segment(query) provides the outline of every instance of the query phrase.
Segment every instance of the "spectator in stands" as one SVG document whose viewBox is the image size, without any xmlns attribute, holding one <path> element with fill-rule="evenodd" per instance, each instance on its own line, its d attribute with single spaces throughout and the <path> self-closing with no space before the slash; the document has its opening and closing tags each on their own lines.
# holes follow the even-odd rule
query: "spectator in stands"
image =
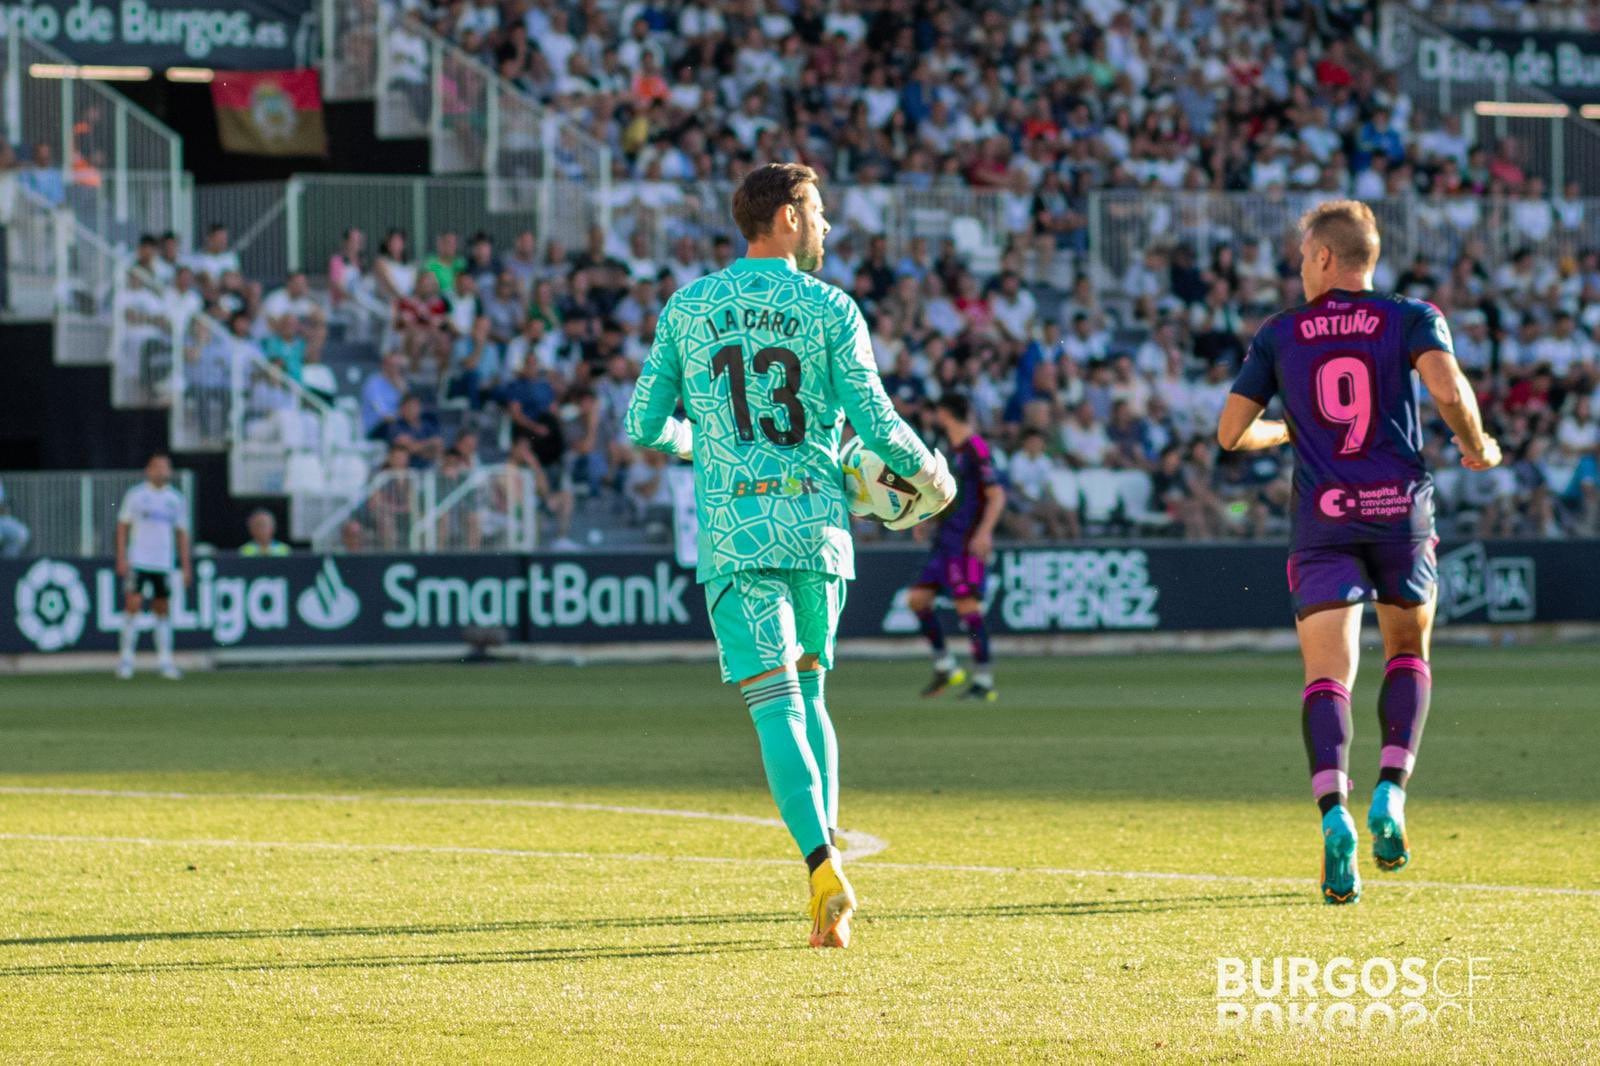
<svg viewBox="0 0 1600 1066">
<path fill-rule="evenodd" d="M 386 551 L 393 551 L 400 545 L 402 536 L 409 539 L 411 523 L 414 517 L 417 476 L 413 468 L 411 451 L 402 444 L 391 444 L 379 473 L 384 475 L 368 496 L 366 510 L 373 520 L 379 546 Z"/>
<path fill-rule="evenodd" d="M 170 229 L 160 234 L 158 238 L 158 255 L 153 269 L 163 284 L 171 284 L 179 272 L 184 266 L 180 243 L 176 233 Z"/>
<path fill-rule="evenodd" d="M 512 252 L 506 259 L 504 266 L 516 279 L 518 290 L 523 293 L 531 292 L 534 284 L 538 279 L 540 268 L 537 252 L 537 240 L 532 230 L 522 230 L 514 238 Z"/>
<path fill-rule="evenodd" d="M 426 130 L 432 108 L 432 91 L 428 32 L 417 7 L 405 7 L 398 21 L 393 22 L 387 38 L 380 46 L 386 50 L 388 57 L 389 84 L 383 88 L 397 90 L 409 105 L 410 117 L 417 129 Z"/>
<path fill-rule="evenodd" d="M 1007 529 L 1025 540 L 1041 536 L 1050 540 L 1076 539 L 1079 535 L 1077 497 L 1064 502 L 1057 498 L 1058 485 L 1064 486 L 1070 482 L 1061 475 L 1068 473 L 1046 451 L 1047 441 L 1043 431 L 1034 426 L 1023 430 L 1020 450 L 1011 456 L 1006 473 L 1012 492 L 1007 493 Z"/>
<path fill-rule="evenodd" d="M 1073 409 L 1071 417 L 1062 424 L 1060 432 L 1062 449 L 1069 462 L 1076 468 L 1100 467 L 1106 463 L 1111 451 L 1111 443 L 1103 423 L 1097 419 L 1092 404 L 1086 399 L 1077 404 Z"/>
<path fill-rule="evenodd" d="M 477 469 L 480 465 L 480 442 L 478 432 L 470 428 L 463 428 L 458 430 L 450 446 L 450 451 L 460 457 L 468 469 Z"/>
<path fill-rule="evenodd" d="M 417 267 L 409 261 L 408 236 L 403 229 L 391 229 L 386 233 L 375 262 L 373 274 L 377 296 L 386 303 L 400 300 L 409 296 L 416 290 Z"/>
<path fill-rule="evenodd" d="M 620 348 L 607 358 L 606 371 L 594 385 L 597 398 L 599 423 L 599 436 L 605 450 L 608 469 L 615 471 L 624 469 L 631 460 L 633 448 L 623 428 L 624 419 L 635 390 L 639 367 L 622 354 Z"/>
<path fill-rule="evenodd" d="M 408 390 L 405 372 L 407 361 L 403 352 L 392 350 L 384 355 L 380 368 L 368 377 L 362 386 L 361 397 L 362 432 L 370 440 L 388 440 L 390 426 L 399 415 L 401 402 Z"/>
<path fill-rule="evenodd" d="M 1022 279 L 1017 273 L 1008 271 L 1000 277 L 998 293 L 991 299 L 993 315 L 1004 336 L 1013 341 L 1024 342 L 1032 336 L 1037 312 L 1037 304 L 1032 294 L 1022 287 Z"/>
<path fill-rule="evenodd" d="M 472 277 L 479 292 L 487 292 L 493 289 L 503 269 L 500 257 L 495 249 L 492 237 L 486 232 L 481 230 L 474 233 L 469 240 L 465 269 Z"/>
<path fill-rule="evenodd" d="M 310 326 L 291 311 L 280 315 L 273 321 L 272 332 L 261 341 L 260 348 L 266 358 L 281 364 L 290 379 L 300 384 L 303 380 L 305 364 L 309 361 L 320 363 L 321 352 L 326 336 L 326 328 L 319 319 L 313 319 Z"/>
<path fill-rule="evenodd" d="M 333 312 L 338 313 L 346 309 L 346 304 L 357 304 L 372 297 L 372 283 L 365 258 L 365 233 L 353 225 L 344 230 L 339 247 L 330 257 L 327 268 L 329 296 Z"/>
<path fill-rule="evenodd" d="M 467 336 L 461 339 L 454 350 L 446 394 L 449 398 L 466 400 L 471 410 L 479 410 L 499 386 L 502 372 L 501 348 L 493 342 L 490 317 L 480 316 L 473 323 Z"/>
<path fill-rule="evenodd" d="M 437 473 L 437 493 L 441 499 L 461 493 L 455 504 L 439 516 L 435 533 L 436 541 L 443 550 L 479 551 L 483 546 L 485 526 L 492 524 L 493 515 L 484 497 L 483 489 L 467 483 L 472 472 L 461 455 L 452 450 L 444 453 L 439 463 Z M 491 538 L 504 532 L 503 526 L 488 531 Z"/>
<path fill-rule="evenodd" d="M 62 207 L 66 200 L 66 191 L 60 168 L 55 162 L 53 149 L 48 141 L 40 141 L 35 144 L 31 164 L 23 170 L 20 180 L 21 186 L 52 208 Z"/>
<path fill-rule="evenodd" d="M 601 406 L 595 391 L 586 385 L 575 385 L 566 389 L 558 412 L 565 449 L 563 460 L 563 483 L 580 488 L 591 497 L 600 496 L 608 471 L 609 443 L 602 435 Z"/>
<path fill-rule="evenodd" d="M 444 231 L 436 234 L 434 250 L 422 263 L 422 270 L 430 274 L 435 278 L 439 292 L 446 293 L 454 290 L 456 276 L 467 270 L 467 262 L 459 253 L 459 238 L 454 231 Z"/>
<path fill-rule="evenodd" d="M 399 448 L 406 452 L 414 469 L 430 468 L 443 455 L 444 447 L 437 418 L 431 413 L 425 411 L 421 397 L 413 392 L 406 395 L 401 401 L 398 415 L 387 427 L 387 441 L 392 449 Z"/>
<path fill-rule="evenodd" d="M 345 521 L 340 527 L 340 537 L 339 550 L 346 553 L 359 553 L 367 550 L 367 533 L 365 528 L 358 519 L 352 518 Z"/>
<path fill-rule="evenodd" d="M 526 295 L 519 285 L 516 274 L 507 268 L 491 279 L 488 295 L 481 297 L 482 312 L 489 320 L 489 339 L 503 353 L 505 347 L 521 331 L 527 315 L 526 306 Z M 480 283 L 480 293 L 484 289 Z"/>
<path fill-rule="evenodd" d="M 227 225 L 215 223 L 209 227 L 201 249 L 189 256 L 185 261 L 203 281 L 209 279 L 220 283 L 227 273 L 241 274 L 242 270 L 238 253 L 229 247 L 230 234 Z"/>
<path fill-rule="evenodd" d="M 140 380 L 146 387 L 150 387 L 169 371 L 174 347 L 175 335 L 169 315 L 169 304 L 148 273 L 135 267 L 127 272 L 122 290 L 117 298 L 116 313 L 122 325 L 123 355 L 119 358 L 120 365 L 137 368 Z"/>
<path fill-rule="evenodd" d="M 507 380 L 519 373 L 524 364 L 531 359 L 537 367 L 553 366 L 555 339 L 547 335 L 547 323 L 543 317 L 530 316 L 522 324 L 521 330 L 507 345 L 504 353 L 502 378 Z"/>
<path fill-rule="evenodd" d="M 562 484 L 551 478 L 549 470 L 538 460 L 529 438 L 519 438 L 514 442 L 508 457 L 509 477 L 496 479 L 496 510 L 509 514 L 524 503 L 520 472 L 525 471 L 531 474 L 540 512 L 555 520 L 554 536 L 548 546 L 559 551 L 576 550 L 577 546 L 570 538 L 570 526 L 575 505 L 573 493 Z"/>
<path fill-rule="evenodd" d="M 556 391 L 539 361 L 529 358 L 521 363 L 517 376 L 501 387 L 497 398 L 510 420 L 513 443 L 525 439 L 540 465 L 548 469 L 559 469 L 565 449 L 561 425 L 555 414 Z"/>
<path fill-rule="evenodd" d="M 436 275 L 428 270 L 417 273 L 414 293 L 394 302 L 394 328 L 399 333 L 401 347 L 413 375 L 421 375 L 425 364 L 430 364 L 436 371 L 447 367 L 453 343 L 453 336 L 450 326 L 450 306 L 441 294 Z"/>
<path fill-rule="evenodd" d="M 193 270 L 185 266 L 180 266 L 166 283 L 165 299 L 167 304 L 167 316 L 180 337 L 187 334 L 194 319 L 205 312 L 205 300 L 197 286 Z M 158 256 L 155 262 L 159 265 L 162 261 Z"/>
<path fill-rule="evenodd" d="M 29 527 L 10 513 L 10 506 L 7 500 L 3 484 L 0 484 L 0 558 L 17 558 L 22 555 L 32 537 Z"/>
<path fill-rule="evenodd" d="M 249 515 L 247 522 L 248 540 L 240 549 L 240 555 L 247 557 L 282 557 L 290 554 L 289 546 L 275 538 L 276 520 L 272 512 L 264 508 L 258 508 Z"/>
<path fill-rule="evenodd" d="M 261 304 L 261 313 L 269 330 L 276 332 L 282 319 L 293 318 L 303 331 L 308 331 L 325 323 L 327 315 L 320 301 L 312 294 L 307 276 L 303 270 L 292 270 L 288 276 L 283 286 L 267 294 Z"/>
</svg>

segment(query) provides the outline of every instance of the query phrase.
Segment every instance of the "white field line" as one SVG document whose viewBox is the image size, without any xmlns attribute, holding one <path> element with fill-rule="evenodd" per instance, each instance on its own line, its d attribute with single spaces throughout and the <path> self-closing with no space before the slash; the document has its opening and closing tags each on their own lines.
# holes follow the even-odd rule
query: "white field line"
<svg viewBox="0 0 1600 1066">
<path fill-rule="evenodd" d="M 452 805 L 490 807 L 557 809 L 618 814 L 719 821 L 767 827 L 785 828 L 780 819 L 740 814 L 560 801 L 495 797 L 403 796 L 376 794 L 353 794 L 194 792 L 102 789 L 69 787 L 0 786 L 0 795 L 42 795 L 187 801 L 223 799 L 266 802 L 357 803 L 413 805 Z M 848 846 L 841 851 L 844 858 L 857 860 L 880 853 L 888 847 L 888 841 L 862 831 L 840 828 Z M 587 857 L 554 852 L 502 852 L 490 849 L 483 854 L 522 854 L 555 857 Z M 0 835 L 0 839 L 18 839 Z"/>
</svg>

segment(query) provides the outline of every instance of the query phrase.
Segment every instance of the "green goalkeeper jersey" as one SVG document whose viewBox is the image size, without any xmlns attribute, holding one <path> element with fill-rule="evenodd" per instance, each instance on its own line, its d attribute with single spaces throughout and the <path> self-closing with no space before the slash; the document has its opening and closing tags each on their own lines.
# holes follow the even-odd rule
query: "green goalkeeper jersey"
<svg viewBox="0 0 1600 1066">
<path fill-rule="evenodd" d="M 786 259 L 745 259 L 676 291 L 661 313 L 654 342 L 627 414 L 626 431 L 637 444 L 670 453 L 682 453 L 691 433 L 699 530 L 697 579 L 702 582 L 735 571 L 772 568 L 810 570 L 854 578 L 854 556 L 838 452 L 844 418 L 893 471 L 911 477 L 932 463 L 930 451 L 895 411 L 880 381 L 866 324 L 858 306 L 844 291 L 794 269 Z M 692 430 L 672 415 L 681 401 Z"/>
</svg>

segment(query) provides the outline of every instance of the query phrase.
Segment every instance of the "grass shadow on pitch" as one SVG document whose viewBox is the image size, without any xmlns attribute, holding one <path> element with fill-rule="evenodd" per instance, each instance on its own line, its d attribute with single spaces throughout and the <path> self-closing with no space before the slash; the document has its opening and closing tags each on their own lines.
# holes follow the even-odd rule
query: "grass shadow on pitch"
<svg viewBox="0 0 1600 1066">
<path fill-rule="evenodd" d="M 1217 895 L 1136 899 L 1100 899 L 1077 902 L 1065 901 L 996 904 L 971 907 L 941 907 L 880 912 L 864 910 L 859 921 L 868 925 L 880 922 L 940 920 L 968 918 L 983 919 L 1021 919 L 1043 917 L 1062 917 L 1172 913 L 1186 911 L 1210 911 L 1272 907 L 1288 907 L 1317 903 L 1315 896 L 1308 892 L 1277 892 L 1243 895 Z"/>
<path fill-rule="evenodd" d="M 0 948 L 14 947 L 162 942 L 321 939 L 376 937 L 439 936 L 527 932 L 786 924 L 797 921 L 797 911 L 778 911 L 691 915 L 665 915 L 532 920 L 215 930 L 186 930 L 67 934 L 0 939 Z M 1063 917 L 1292 906 L 1311 898 L 1305 893 L 1284 892 L 1241 895 L 1214 895 L 994 904 L 986 906 L 863 911 L 861 920 L 866 923 L 974 918 L 1004 919 L 1059 916 Z"/>
<path fill-rule="evenodd" d="M 297 961 L 236 959 L 220 960 L 184 960 L 144 963 L 107 962 L 93 963 L 54 963 L 0 967 L 0 978 L 48 976 L 129 976 L 200 972 L 279 972 L 407 968 L 416 967 L 527 964 L 706 956 L 735 953 L 801 950 L 803 944 L 777 944 L 769 940 L 739 939 L 641 946 L 580 946 L 489 951 L 350 956 Z"/>
</svg>

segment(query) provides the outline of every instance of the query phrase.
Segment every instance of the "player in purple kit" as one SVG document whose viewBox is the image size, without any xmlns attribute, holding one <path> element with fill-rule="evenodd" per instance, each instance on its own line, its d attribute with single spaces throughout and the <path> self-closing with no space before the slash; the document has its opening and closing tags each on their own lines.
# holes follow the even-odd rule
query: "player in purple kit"
<svg viewBox="0 0 1600 1066">
<path fill-rule="evenodd" d="M 969 636 L 973 660 L 972 683 L 961 698 L 992 701 L 997 698 L 990 662 L 989 640 L 981 606 L 987 562 L 992 550 L 994 530 L 1004 510 L 1005 492 L 997 480 L 990 446 L 970 426 L 970 401 L 960 393 L 946 393 L 935 405 L 935 422 L 951 444 L 950 466 L 958 486 L 957 496 L 942 516 L 929 559 L 908 593 L 908 602 L 932 648 L 935 660 L 933 678 L 921 695 L 934 698 L 966 678 L 948 647 L 935 608 L 936 596 L 942 592 L 949 596 Z"/>
<path fill-rule="evenodd" d="M 1305 669 L 1301 719 L 1315 798 L 1322 813 L 1324 902 L 1338 904 L 1359 901 L 1361 886 L 1355 863 L 1356 826 L 1348 811 L 1351 691 L 1356 675 L 1363 604 L 1374 600 L 1387 662 L 1377 706 L 1383 737 L 1379 778 L 1367 816 L 1376 864 L 1383 871 L 1399 870 L 1411 859 L 1404 818 L 1406 791 L 1428 711 L 1432 681 L 1428 661 L 1436 588 L 1432 480 L 1422 460 L 1422 426 L 1412 374 L 1414 369 L 1452 432 L 1466 469 L 1487 470 L 1501 462 L 1499 444 L 1485 432 L 1472 389 L 1457 366 L 1445 317 L 1432 304 L 1370 289 L 1381 246 L 1373 212 L 1357 201 L 1334 201 L 1315 208 L 1301 220 L 1301 274 L 1307 303 L 1275 315 L 1260 326 L 1219 421 L 1218 440 L 1229 450 L 1265 449 L 1292 442 L 1296 458 L 1288 579 Z M 1264 408 L 1276 395 L 1283 405 L 1284 421 L 1262 420 Z"/>
</svg>

